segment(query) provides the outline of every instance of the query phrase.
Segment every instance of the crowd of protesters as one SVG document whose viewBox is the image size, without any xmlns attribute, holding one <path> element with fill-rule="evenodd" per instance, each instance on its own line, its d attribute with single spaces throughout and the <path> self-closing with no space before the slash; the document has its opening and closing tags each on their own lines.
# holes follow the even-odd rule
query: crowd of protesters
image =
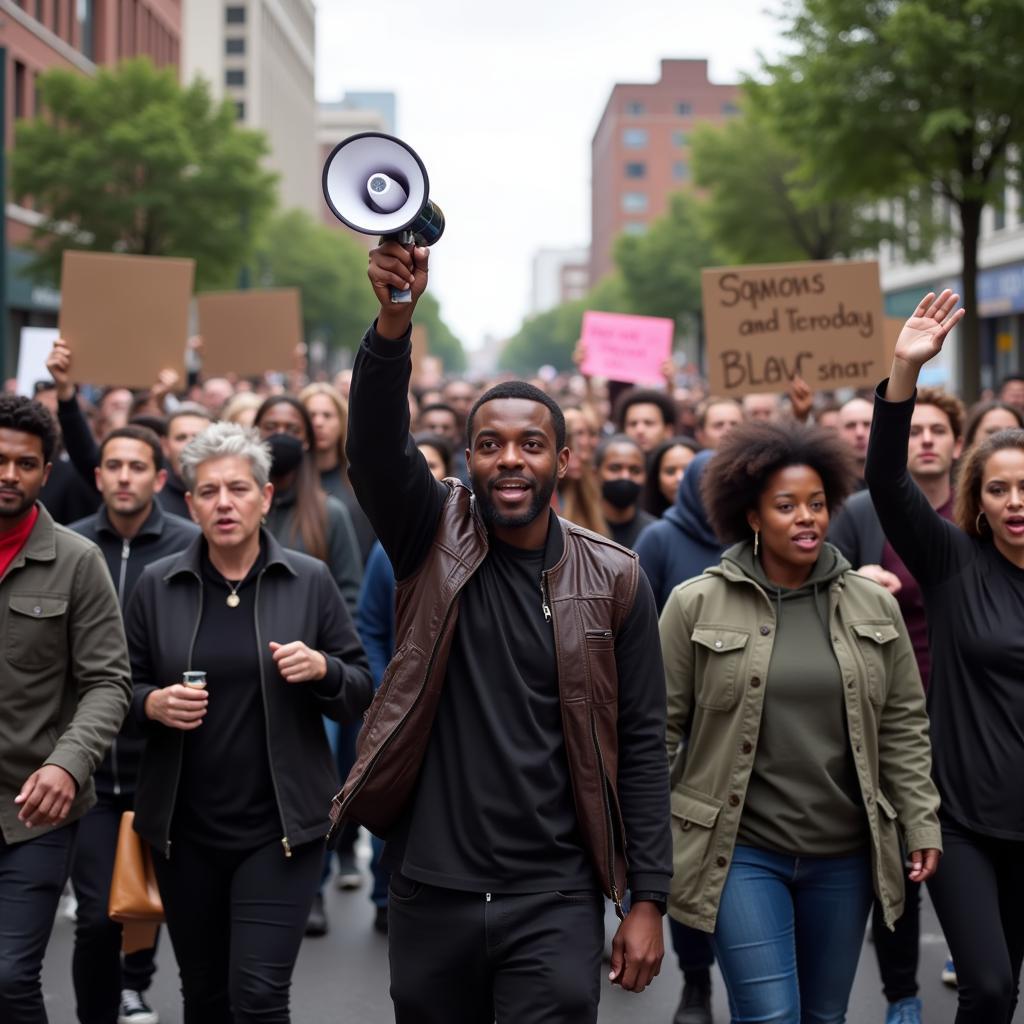
<svg viewBox="0 0 1024 1024">
<path fill-rule="evenodd" d="M 683 985 L 673 1024 L 711 1024 L 712 970 L 723 972 L 732 1021 L 842 1022 L 869 921 L 883 984 L 886 1024 L 921 1024 L 917 974 L 921 888 L 926 881 L 952 956 L 943 977 L 958 986 L 957 1024 L 1011 1024 L 1024 950 L 1024 454 L 1024 377 L 1010 377 L 974 408 L 916 378 L 960 316 L 955 295 L 927 296 L 902 331 L 891 376 L 873 392 L 815 394 L 797 378 L 786 393 L 720 398 L 670 362 L 661 386 L 637 387 L 548 372 L 528 381 L 411 378 L 409 327 L 426 281 L 427 252 L 386 244 L 371 254 L 370 282 L 382 305 L 349 370 L 331 380 L 289 376 L 179 381 L 170 373 L 143 392 L 78 383 L 70 347 L 58 340 L 34 399 L 0 396 L 0 615 L 5 617 L 0 734 L 0 1020 L 45 1022 L 39 968 L 66 880 L 77 902 L 72 977 L 81 1024 L 157 1024 L 148 996 L 156 948 L 125 953 L 107 907 L 122 812 L 151 848 L 188 1023 L 289 1020 L 289 986 L 302 939 L 329 931 L 322 887 L 361 888 L 360 827 L 371 835 L 374 927 L 388 936 L 395 1019 L 406 1024 L 596 1020 L 607 899 L 621 918 L 609 963 L 611 982 L 641 992 L 661 970 L 664 914 Z M 411 288 L 412 303 L 390 303 L 389 288 Z"/>
</svg>

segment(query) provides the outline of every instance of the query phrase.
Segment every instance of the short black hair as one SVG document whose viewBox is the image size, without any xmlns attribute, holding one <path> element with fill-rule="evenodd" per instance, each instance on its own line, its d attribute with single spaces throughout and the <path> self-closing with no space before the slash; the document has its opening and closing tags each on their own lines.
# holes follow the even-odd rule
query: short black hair
<svg viewBox="0 0 1024 1024">
<path fill-rule="evenodd" d="M 651 404 L 657 406 L 661 413 L 665 424 L 675 430 L 678 412 L 674 399 L 663 391 L 633 387 L 621 393 L 615 403 L 613 418 L 617 430 L 621 432 L 625 429 L 625 421 L 627 413 L 630 407 L 640 404 Z"/>
<path fill-rule="evenodd" d="M 0 428 L 26 433 L 40 438 L 42 445 L 44 463 L 50 463 L 57 446 L 58 430 L 53 417 L 45 406 L 35 400 L 13 394 L 0 394 Z"/>
<path fill-rule="evenodd" d="M 449 414 L 458 421 L 458 414 L 455 409 L 446 403 L 440 402 L 433 402 L 420 408 L 418 415 L 421 417 L 428 413 L 435 411 L 440 411 Z"/>
<path fill-rule="evenodd" d="M 451 442 L 446 438 L 430 432 L 420 432 L 412 436 L 416 446 L 429 446 L 437 452 L 443 464 L 446 475 L 450 475 L 453 450 Z"/>
<path fill-rule="evenodd" d="M 563 413 L 559 405 L 546 393 L 533 385 L 523 381 L 514 380 L 498 384 L 487 391 L 474 403 L 467 419 L 467 439 L 468 447 L 472 447 L 473 424 L 476 415 L 481 406 L 491 401 L 505 399 L 524 399 L 542 404 L 549 410 L 554 431 L 556 450 L 561 451 L 566 445 L 566 427 Z"/>
<path fill-rule="evenodd" d="M 646 457 L 638 442 L 624 433 L 611 434 L 601 438 L 595 450 L 594 457 L 594 467 L 599 469 L 603 463 L 609 448 L 618 445 L 626 445 L 638 450 L 644 459 L 646 469 Z"/>
<path fill-rule="evenodd" d="M 124 427 L 116 429 L 107 434 L 99 448 L 99 458 L 101 465 L 107 445 L 112 441 L 119 438 L 138 441 L 146 445 L 151 449 L 155 469 L 158 473 L 163 467 L 164 463 L 162 446 L 159 437 L 155 431 L 140 423 L 130 423 Z"/>
<path fill-rule="evenodd" d="M 755 509 L 770 477 L 778 471 L 790 466 L 808 466 L 821 476 L 830 516 L 835 513 L 854 487 L 856 478 L 851 455 L 845 442 L 832 432 L 819 427 L 790 422 L 771 423 L 754 421 L 738 425 L 731 430 L 708 465 L 701 481 L 703 502 L 711 525 L 723 543 L 733 543 L 750 537 L 751 531 L 747 519 L 748 511 Z"/>
<path fill-rule="evenodd" d="M 136 425 L 148 428 L 160 438 L 166 438 L 168 432 L 167 421 L 165 417 L 146 414 L 141 414 L 132 416 L 129 421 L 129 425 Z"/>
</svg>

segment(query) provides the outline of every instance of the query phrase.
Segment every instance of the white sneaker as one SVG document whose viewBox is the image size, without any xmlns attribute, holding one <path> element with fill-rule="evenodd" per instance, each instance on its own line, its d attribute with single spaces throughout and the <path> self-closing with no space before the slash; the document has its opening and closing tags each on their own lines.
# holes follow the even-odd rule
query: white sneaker
<svg viewBox="0 0 1024 1024">
<path fill-rule="evenodd" d="M 941 972 L 941 979 L 944 984 L 951 987 L 956 987 L 958 983 L 954 962 L 951 957 L 947 957 Z"/>
<path fill-rule="evenodd" d="M 127 989 L 121 991 L 121 999 L 117 1024 L 159 1024 L 159 1015 L 146 1002 L 142 993 Z"/>
</svg>

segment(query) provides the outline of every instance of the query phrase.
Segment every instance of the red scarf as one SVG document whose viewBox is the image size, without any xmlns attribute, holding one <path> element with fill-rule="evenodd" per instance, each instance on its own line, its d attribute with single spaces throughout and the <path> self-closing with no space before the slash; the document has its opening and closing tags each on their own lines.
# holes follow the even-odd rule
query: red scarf
<svg viewBox="0 0 1024 1024">
<path fill-rule="evenodd" d="M 39 516 L 39 508 L 37 504 L 16 528 L 0 534 L 0 580 L 5 575 L 11 563 L 22 549 L 30 536 Z"/>
</svg>

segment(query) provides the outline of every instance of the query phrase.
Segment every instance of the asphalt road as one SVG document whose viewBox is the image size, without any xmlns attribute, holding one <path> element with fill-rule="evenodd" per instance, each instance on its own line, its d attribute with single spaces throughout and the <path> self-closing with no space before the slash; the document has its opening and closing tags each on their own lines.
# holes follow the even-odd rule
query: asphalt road
<svg viewBox="0 0 1024 1024">
<path fill-rule="evenodd" d="M 331 887 L 326 897 L 332 929 L 325 938 L 304 940 L 293 982 L 292 1017 L 295 1024 L 393 1024 L 389 1001 L 386 939 L 372 930 L 373 912 L 366 891 L 339 893 Z M 632 995 L 605 985 L 599 1018 L 600 1024 L 670 1024 L 681 990 L 681 978 L 673 964 L 666 962 L 661 975 L 643 995 Z M 951 1024 L 955 1013 L 955 992 L 941 983 L 939 975 L 947 951 L 930 903 L 923 907 L 920 982 L 925 1024 Z M 51 1024 L 75 1024 L 74 1002 L 69 969 L 74 925 L 61 915 L 56 923 L 44 966 L 44 991 Z M 884 1024 L 885 1013 L 873 948 L 866 941 L 849 1009 L 848 1024 Z M 169 942 L 163 941 L 159 957 L 160 966 L 149 998 L 164 1024 L 181 1024 L 176 968 Z M 725 990 L 716 971 L 713 1007 L 716 1024 L 729 1024 Z M 1012 1024 L 1024 1024 L 1024 1009 L 1019 1009 Z M 614 927 L 614 916 L 609 917 L 609 928 Z"/>
</svg>

